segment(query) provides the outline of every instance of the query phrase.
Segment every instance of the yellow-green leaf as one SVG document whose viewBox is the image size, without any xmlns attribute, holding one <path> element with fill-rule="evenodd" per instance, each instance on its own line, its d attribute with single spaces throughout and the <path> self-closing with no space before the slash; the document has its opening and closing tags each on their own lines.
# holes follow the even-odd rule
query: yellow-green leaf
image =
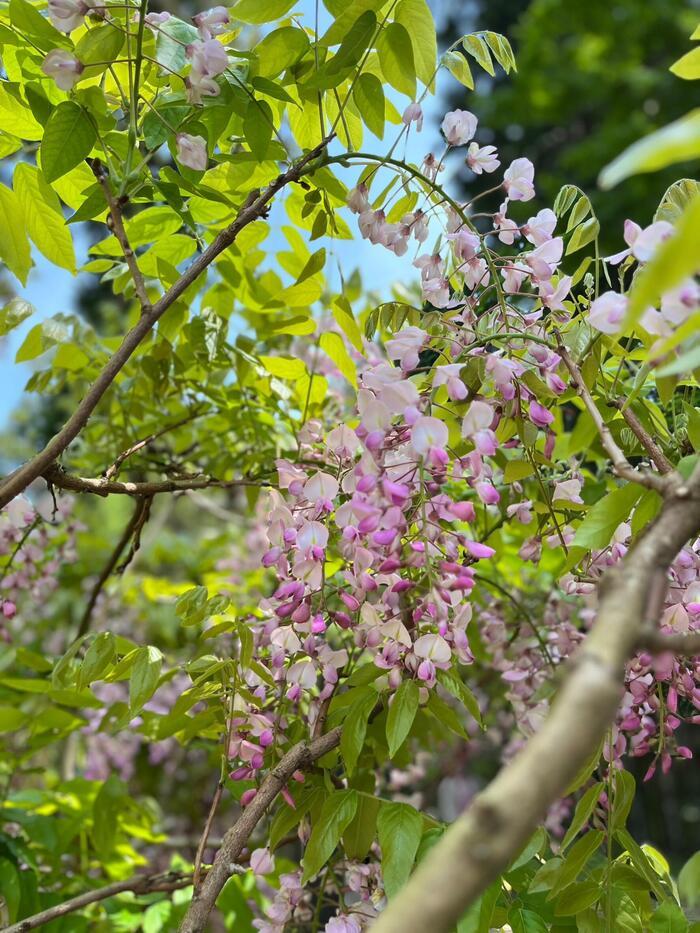
<svg viewBox="0 0 700 933">
<path fill-rule="evenodd" d="M 15 193 L 4 185 L 0 185 L 0 257 L 15 276 L 25 285 L 31 264 L 31 258 L 29 242 L 25 229 L 23 210 Z"/>
<path fill-rule="evenodd" d="M 355 366 L 346 348 L 342 338 L 337 334 L 332 332 L 328 332 L 321 335 L 320 342 L 320 347 L 332 360 L 346 379 L 350 382 L 353 387 L 357 387 L 357 378 Z"/>
<path fill-rule="evenodd" d="M 399 23 L 395 22 L 390 24 L 382 30 L 376 45 L 377 51 L 382 72 L 388 83 L 398 91 L 407 95 L 411 98 L 415 97 L 416 83 L 414 57 L 411 39 L 407 29 Z"/>
<path fill-rule="evenodd" d="M 70 229 L 64 222 L 59 199 L 37 168 L 26 163 L 20 163 L 16 166 L 13 178 L 13 186 L 23 211 L 28 235 L 42 253 L 52 264 L 76 274 L 76 259 Z"/>
<path fill-rule="evenodd" d="M 432 14 L 425 0 L 401 0 L 395 9 L 394 20 L 405 27 L 409 35 L 412 45 L 415 64 L 416 75 L 427 87 L 432 85 L 435 74 L 437 59 L 437 46 L 435 26 Z"/>
<path fill-rule="evenodd" d="M 670 71 L 679 77 L 686 80 L 695 80 L 700 78 L 700 47 L 696 47 L 685 54 L 670 67 Z"/>
</svg>

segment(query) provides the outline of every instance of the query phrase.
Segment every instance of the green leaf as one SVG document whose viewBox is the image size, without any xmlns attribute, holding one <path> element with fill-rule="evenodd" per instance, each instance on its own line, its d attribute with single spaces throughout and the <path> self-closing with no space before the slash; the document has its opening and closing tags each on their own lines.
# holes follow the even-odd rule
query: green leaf
<svg viewBox="0 0 700 933">
<path fill-rule="evenodd" d="M 634 867 L 646 881 L 659 900 L 665 900 L 667 892 L 662 883 L 660 878 L 642 849 L 626 829 L 615 832 L 615 838 L 628 854 Z"/>
<path fill-rule="evenodd" d="M 493 927 L 493 916 L 497 901 L 501 893 L 501 882 L 499 878 L 478 898 L 460 920 L 457 926 L 457 933 L 489 933 Z"/>
<path fill-rule="evenodd" d="M 336 322 L 345 334 L 350 342 L 358 352 L 363 353 L 362 335 L 353 315 L 352 308 L 349 302 L 345 297 L 341 295 L 336 298 L 332 306 L 332 312 Z"/>
<path fill-rule="evenodd" d="M 306 35 L 301 29 L 289 26 L 284 26 L 269 33 L 255 48 L 255 53 L 258 58 L 258 66 L 259 74 L 268 78 L 274 78 L 298 61 L 309 46 L 309 41 Z"/>
<path fill-rule="evenodd" d="M 665 192 L 653 217 L 653 221 L 664 220 L 674 224 L 694 198 L 700 195 L 700 182 L 693 179 L 685 178 L 673 183 Z"/>
<path fill-rule="evenodd" d="M 403 680 L 394 696 L 390 705 L 386 721 L 386 733 L 390 757 L 393 757 L 408 735 L 413 724 L 418 709 L 420 692 L 417 683 L 412 680 Z"/>
<path fill-rule="evenodd" d="M 700 46 L 692 49 L 671 65 L 669 69 L 675 75 L 685 80 L 695 80 L 700 78 Z"/>
<path fill-rule="evenodd" d="M 610 831 L 614 833 L 619 829 L 623 829 L 625 825 L 634 800 L 636 785 L 634 777 L 628 771 L 623 770 L 614 772 L 614 786 L 612 798 L 612 808 L 609 823 Z"/>
<path fill-rule="evenodd" d="M 508 922 L 513 933 L 547 933 L 549 928 L 543 919 L 537 914 L 534 911 L 520 907 L 513 907 L 508 914 Z"/>
<path fill-rule="evenodd" d="M 122 811 L 124 799 L 128 796 L 126 786 L 114 773 L 104 782 L 93 803 L 93 825 L 91 833 L 93 844 L 102 859 L 110 854 L 114 846 L 120 815 Z"/>
<path fill-rule="evenodd" d="M 130 713 L 134 715 L 141 710 L 144 704 L 152 697 L 158 683 L 163 660 L 161 652 L 153 646 L 143 646 L 138 648 L 130 676 L 129 697 L 129 705 Z"/>
<path fill-rule="evenodd" d="M 345 853 L 348 858 L 361 861 L 366 858 L 370 850 L 376 831 L 376 825 L 377 817 L 381 803 L 379 799 L 366 793 L 359 793 L 358 798 L 358 806 L 355 816 L 343 834 L 342 841 Z"/>
<path fill-rule="evenodd" d="M 369 717 L 376 703 L 377 695 L 373 689 L 367 688 L 368 692 L 361 697 L 353 706 L 350 712 L 344 720 L 340 742 L 340 750 L 349 776 L 353 773 L 360 753 L 363 747 L 367 730 Z"/>
<path fill-rule="evenodd" d="M 468 62 L 465 56 L 458 52 L 454 51 L 446 51 L 442 57 L 441 62 L 459 82 L 470 90 L 474 90 L 474 82 Z"/>
<path fill-rule="evenodd" d="M 424 85 L 431 86 L 435 75 L 437 60 L 437 45 L 435 25 L 432 14 L 425 0 L 400 0 L 395 10 L 394 20 L 406 28 L 411 41 L 415 65 L 416 75 Z"/>
<path fill-rule="evenodd" d="M 85 110 L 73 101 L 64 101 L 54 109 L 47 123 L 41 146 L 41 167 L 46 181 L 51 182 L 61 177 L 84 160 L 90 153 L 96 140 L 96 130 Z"/>
<path fill-rule="evenodd" d="M 156 38 L 156 60 L 163 68 L 170 72 L 178 72 L 182 70 L 187 62 L 186 49 L 187 45 L 200 38 L 197 30 L 191 23 L 187 23 L 173 16 L 164 23 L 159 26 Z"/>
<path fill-rule="evenodd" d="M 82 36 L 75 48 L 75 55 L 85 66 L 93 66 L 90 73 L 98 73 L 107 69 L 112 61 L 118 57 L 124 43 L 124 31 L 109 23 L 91 29 Z"/>
<path fill-rule="evenodd" d="M 362 73 L 356 81 L 353 91 L 353 97 L 362 118 L 371 132 L 380 139 L 383 139 L 385 126 L 385 98 L 382 84 L 377 76 L 369 73 Z"/>
<path fill-rule="evenodd" d="M 78 673 L 77 687 L 80 690 L 99 678 L 111 664 L 116 656 L 116 640 L 114 634 L 107 632 L 98 634 L 87 649 Z"/>
<path fill-rule="evenodd" d="M 577 529 L 573 546 L 593 550 L 602 549 L 609 544 L 618 525 L 628 519 L 632 509 L 643 493 L 643 488 L 636 484 L 629 483 L 615 489 L 606 495 L 593 506 Z"/>
<path fill-rule="evenodd" d="M 318 819 L 314 825 L 304 855 L 302 885 L 315 876 L 331 857 L 344 831 L 354 817 L 358 804 L 358 793 L 354 790 L 340 790 L 332 793 L 325 801 Z"/>
<path fill-rule="evenodd" d="M 562 851 L 568 847 L 579 832 L 588 821 L 594 810 L 605 787 L 602 782 L 598 782 L 590 787 L 578 801 L 573 817 L 561 844 Z"/>
<path fill-rule="evenodd" d="M 574 230 L 566 246 L 565 255 L 569 255 L 591 243 L 598 236 L 600 229 L 599 221 L 594 216 L 584 222 L 579 224 Z"/>
<path fill-rule="evenodd" d="M 700 259 L 698 253 L 698 231 L 700 227 L 700 194 L 690 202 L 676 223 L 674 233 L 660 244 L 652 258 L 640 271 L 634 280 L 630 296 L 629 306 L 624 323 L 629 328 L 639 317 L 647 307 L 656 305 L 659 296 L 676 286 L 686 278 L 696 273 L 700 267 Z M 665 367 L 659 371 L 660 375 L 669 374 L 670 367 Z"/>
<path fill-rule="evenodd" d="M 0 130 L 18 137 L 21 139 L 33 141 L 41 139 L 44 131 L 42 126 L 37 122 L 29 108 L 16 96 L 9 90 L 12 86 L 8 82 L 0 81 Z"/>
<path fill-rule="evenodd" d="M 480 35 L 474 34 L 470 34 L 463 37 L 462 44 L 464 48 L 491 77 L 495 76 L 495 70 L 491 58 L 489 48 L 485 40 Z"/>
<path fill-rule="evenodd" d="M 661 904 L 652 915 L 649 928 L 650 933 L 687 933 L 689 927 L 689 923 L 677 903 L 670 898 Z"/>
<path fill-rule="evenodd" d="M 285 16 L 294 5 L 295 0 L 240 0 L 230 11 L 233 18 L 246 23 L 257 24 L 267 23 Z"/>
<path fill-rule="evenodd" d="M 30 303 L 19 298 L 12 298 L 0 311 L 0 337 L 4 336 L 18 326 L 32 314 L 35 309 Z"/>
<path fill-rule="evenodd" d="M 416 91 L 415 69 L 412 43 L 408 32 L 404 26 L 395 22 L 390 24 L 382 30 L 376 45 L 380 65 L 383 75 L 390 85 L 400 92 L 414 99 Z"/>
<path fill-rule="evenodd" d="M 682 902 L 688 907 L 692 909 L 700 906 L 700 849 L 684 864 L 678 876 L 678 889 Z"/>
<path fill-rule="evenodd" d="M 20 203 L 14 192 L 0 183 L 0 258 L 23 285 L 26 285 L 28 273 L 31 266 L 31 256 L 29 242 L 25 231 L 24 214 Z"/>
<path fill-rule="evenodd" d="M 20 163 L 16 166 L 13 178 L 13 187 L 22 207 L 29 236 L 38 248 L 53 264 L 76 274 L 76 259 L 70 230 L 65 224 L 59 199 L 37 168 L 26 163 Z"/>
<path fill-rule="evenodd" d="M 321 350 L 327 354 L 343 375 L 355 389 L 357 386 L 357 378 L 355 365 L 346 348 L 342 338 L 337 333 L 331 332 L 327 332 L 321 335 L 319 343 Z"/>
<path fill-rule="evenodd" d="M 555 916 L 570 916 L 579 913 L 597 902 L 601 896 L 600 882 L 591 880 L 570 884 L 566 890 L 557 896 L 554 907 Z"/>
<path fill-rule="evenodd" d="M 423 819 L 420 813 L 408 804 L 400 803 L 382 803 L 377 822 L 378 839 L 382 854 L 382 870 L 385 892 L 389 899 L 395 897 L 410 875 L 423 831 Z"/>
<path fill-rule="evenodd" d="M 458 715 L 454 709 L 438 696 L 433 690 L 430 694 L 426 708 L 440 723 L 465 740 L 469 740 L 469 736 L 464 727 Z"/>
<path fill-rule="evenodd" d="M 604 832 L 597 830 L 591 830 L 583 836 L 571 847 L 560 868 L 548 897 L 550 899 L 554 897 L 575 880 L 600 846 L 605 836 Z"/>
<path fill-rule="evenodd" d="M 464 684 L 460 676 L 453 670 L 448 670 L 442 671 L 438 670 L 437 676 L 439 683 L 457 699 L 461 701 L 464 706 L 473 718 L 481 725 L 483 721 L 478 702 L 472 691 Z"/>
<path fill-rule="evenodd" d="M 516 60 L 509 42 L 507 38 L 500 34 L 488 31 L 483 36 L 498 62 L 507 74 L 512 70 L 517 71 Z"/>
<path fill-rule="evenodd" d="M 246 141 L 251 151 L 258 161 L 263 161 L 267 153 L 273 132 L 273 119 L 271 107 L 266 101 L 256 100 L 249 100 L 243 122 L 243 130 Z"/>
<path fill-rule="evenodd" d="M 700 154 L 700 107 L 676 121 L 634 143 L 604 169 L 599 178 L 599 183 L 602 188 L 609 189 L 631 175 L 659 170 L 678 162 L 698 158 Z"/>
<path fill-rule="evenodd" d="M 3 899 L 6 906 L 8 921 L 14 921 L 17 917 L 21 899 L 21 885 L 19 873 L 15 864 L 7 858 L 0 857 L 0 905 Z"/>
<path fill-rule="evenodd" d="M 71 48 L 72 44 L 70 40 L 56 29 L 47 18 L 42 15 L 29 0 L 10 0 L 9 7 L 10 21 L 20 32 L 31 37 L 34 44 L 45 51 L 56 47 Z"/>
</svg>

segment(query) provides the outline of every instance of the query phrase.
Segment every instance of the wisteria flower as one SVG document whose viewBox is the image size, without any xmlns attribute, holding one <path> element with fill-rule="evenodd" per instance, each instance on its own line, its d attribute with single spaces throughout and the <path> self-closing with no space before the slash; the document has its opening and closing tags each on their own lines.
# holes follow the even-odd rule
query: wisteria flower
<svg viewBox="0 0 700 933">
<path fill-rule="evenodd" d="M 458 109 L 447 113 L 444 118 L 441 124 L 441 129 L 447 143 L 453 147 L 464 145 L 472 139 L 476 131 L 478 121 L 475 115 L 468 111 Z"/>
</svg>

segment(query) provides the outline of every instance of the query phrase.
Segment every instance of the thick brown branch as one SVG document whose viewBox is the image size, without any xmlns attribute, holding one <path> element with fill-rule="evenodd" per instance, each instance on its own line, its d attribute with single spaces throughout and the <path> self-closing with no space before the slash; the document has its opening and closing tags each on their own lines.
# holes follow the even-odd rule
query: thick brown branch
<svg viewBox="0 0 700 933">
<path fill-rule="evenodd" d="M 115 570 L 124 549 L 145 519 L 151 502 L 149 497 L 138 501 L 132 515 L 121 536 L 99 576 L 92 590 L 83 614 L 76 637 L 79 638 L 86 634 L 90 627 L 93 612 L 99 596 L 106 582 Z"/>
<path fill-rule="evenodd" d="M 239 479 L 233 480 L 221 480 L 205 476 L 183 479 L 137 482 L 124 482 L 99 478 L 80 477 L 66 472 L 55 463 L 42 474 L 49 484 L 55 487 L 76 492 L 93 494 L 105 497 L 112 494 L 127 495 L 134 497 L 152 497 L 159 494 L 211 488 L 231 489 L 241 486 L 252 486 L 261 487 L 269 485 L 267 481 Z"/>
<path fill-rule="evenodd" d="M 629 428 L 639 441 L 651 460 L 657 467 L 660 473 L 665 474 L 673 472 L 673 466 L 661 449 L 648 432 L 634 412 L 627 404 L 626 399 L 616 399 L 612 404 L 620 411 Z"/>
<path fill-rule="evenodd" d="M 597 621 L 571 664 L 569 673 L 544 724 L 430 851 L 399 895 L 378 918 L 372 933 L 450 933 L 463 913 L 522 849 L 553 802 L 560 797 L 593 753 L 612 723 L 621 698 L 624 666 L 639 644 L 641 634 L 656 625 L 663 601 L 669 565 L 686 542 L 700 532 L 700 468 L 696 469 L 686 485 L 675 473 L 668 478 L 667 498 L 658 517 L 630 550 L 619 567 L 607 572 L 600 586 Z"/>
<path fill-rule="evenodd" d="M 308 769 L 317 760 L 337 746 L 340 740 L 341 731 L 339 727 L 307 743 L 303 742 L 294 746 L 266 776 L 255 797 L 243 811 L 237 821 L 227 832 L 213 864 L 199 890 L 194 893 L 192 901 L 179 929 L 183 933 L 201 933 L 206 927 L 209 916 L 222 889 L 231 874 L 231 864 L 235 863 L 255 828 L 279 793 L 286 785 L 295 771 Z"/>
<path fill-rule="evenodd" d="M 165 294 L 146 312 L 126 335 L 120 346 L 110 358 L 74 412 L 63 427 L 38 454 L 9 476 L 0 487 L 0 508 L 5 506 L 51 466 L 82 430 L 102 397 L 143 340 L 166 311 L 235 240 L 241 230 L 265 214 L 268 204 L 277 193 L 288 184 L 298 180 L 312 169 L 312 164 L 327 146 L 330 139 L 326 139 L 282 173 L 262 191 L 252 191 L 240 209 L 236 217 L 195 260 Z"/>
<path fill-rule="evenodd" d="M 121 204 L 119 200 L 115 198 L 112 192 L 108 173 L 100 161 L 96 158 L 92 163 L 92 169 L 95 176 L 102 188 L 109 208 L 110 217 L 108 226 L 110 226 L 120 246 L 133 281 L 136 295 L 141 307 L 142 313 L 146 313 L 150 310 L 151 306 L 143 276 L 140 270 L 136 256 L 130 244 L 123 222 Z"/>
<path fill-rule="evenodd" d="M 105 900 L 125 892 L 132 892 L 137 895 L 144 895 L 159 892 L 169 892 L 186 887 L 192 883 L 192 875 L 175 872 L 169 872 L 152 875 L 139 876 L 86 892 L 9 926 L 3 928 L 3 933 L 22 933 L 41 926 L 96 902 Z"/>
<path fill-rule="evenodd" d="M 663 492 L 666 486 L 663 478 L 649 471 L 639 471 L 634 469 L 614 439 L 610 430 L 593 399 L 578 366 L 559 339 L 557 350 L 568 370 L 586 408 L 594 423 L 604 448 L 610 458 L 614 471 L 620 478 Z"/>
</svg>

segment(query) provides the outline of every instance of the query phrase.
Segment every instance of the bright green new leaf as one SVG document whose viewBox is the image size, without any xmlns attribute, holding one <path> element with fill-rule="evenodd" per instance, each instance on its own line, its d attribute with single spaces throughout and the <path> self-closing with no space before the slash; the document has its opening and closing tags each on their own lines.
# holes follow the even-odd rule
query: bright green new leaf
<svg viewBox="0 0 700 933">
<path fill-rule="evenodd" d="M 31 37 L 32 43 L 45 51 L 58 47 L 71 48 L 72 44 L 70 39 L 57 30 L 46 17 L 42 15 L 36 7 L 28 0 L 10 0 L 9 7 L 10 20 L 20 33 Z"/>
<path fill-rule="evenodd" d="M 304 855 L 302 885 L 315 876 L 331 857 L 343 833 L 354 817 L 358 804 L 358 796 L 355 790 L 340 790 L 334 792 L 325 800 L 319 816 L 314 824 Z"/>
<path fill-rule="evenodd" d="M 700 78 L 700 46 L 692 49 L 684 55 L 672 65 L 669 70 L 680 78 L 687 80 L 695 80 Z"/>
<path fill-rule="evenodd" d="M 643 493 L 643 488 L 636 484 L 629 483 L 610 492 L 597 502 L 586 515 L 576 532 L 573 546 L 593 550 L 605 548 L 609 544 L 618 525 L 628 519 L 632 509 Z"/>
<path fill-rule="evenodd" d="M 288 26 L 271 31 L 255 48 L 260 75 L 270 78 L 274 78 L 296 62 L 304 53 L 309 46 L 309 41 L 305 33 L 301 29 Z"/>
<path fill-rule="evenodd" d="M 93 806 L 93 825 L 91 834 L 93 843 L 101 858 L 105 858 L 113 849 L 125 798 L 129 798 L 126 785 L 113 773 L 103 784 L 95 799 Z"/>
<path fill-rule="evenodd" d="M 33 306 L 29 303 L 19 298 L 12 298 L 0 311 L 0 337 L 4 336 L 18 326 L 34 312 Z"/>
<path fill-rule="evenodd" d="M 123 30 L 108 23 L 91 29 L 85 33 L 75 47 L 75 55 L 85 66 L 92 66 L 95 73 L 106 70 L 110 62 L 118 57 L 124 43 L 125 39 Z"/>
<path fill-rule="evenodd" d="M 458 52 L 454 51 L 446 51 L 442 57 L 441 62 L 460 83 L 470 90 L 474 90 L 474 82 L 469 65 L 465 56 Z"/>
<path fill-rule="evenodd" d="M 132 715 L 136 715 L 153 695 L 159 680 L 163 659 L 161 652 L 153 646 L 143 646 L 138 649 L 131 673 L 129 687 L 129 708 Z"/>
<path fill-rule="evenodd" d="M 432 86 L 437 64 L 437 44 L 435 26 L 432 14 L 425 0 L 400 0 L 394 12 L 394 21 L 404 26 L 411 40 L 415 65 L 416 75 L 422 83 L 428 87 Z"/>
<path fill-rule="evenodd" d="M 295 0 L 240 0 L 230 11 L 233 18 L 246 23 L 257 24 L 267 23 L 285 16 L 294 5 Z"/>
<path fill-rule="evenodd" d="M 20 163 L 16 166 L 13 178 L 13 186 L 23 210 L 28 235 L 45 257 L 57 266 L 76 274 L 76 259 L 70 229 L 65 223 L 59 199 L 37 168 L 25 163 Z"/>
<path fill-rule="evenodd" d="M 353 387 L 357 387 L 357 379 L 356 368 L 346 348 L 342 338 L 337 334 L 333 332 L 327 332 L 321 335 L 320 342 L 321 349 L 328 355 L 338 368 L 343 375 Z"/>
<path fill-rule="evenodd" d="M 47 182 L 55 181 L 83 161 L 90 153 L 96 140 L 96 130 L 86 111 L 73 101 L 64 101 L 55 108 L 48 120 L 40 149 L 42 170 Z"/>
<path fill-rule="evenodd" d="M 492 61 L 489 47 L 484 38 L 477 34 L 470 34 L 463 37 L 462 44 L 464 48 L 490 76 L 495 76 L 495 70 Z"/>
<path fill-rule="evenodd" d="M 32 141 L 41 139 L 43 132 L 43 128 L 35 119 L 30 109 L 11 92 L 9 82 L 1 81 L 0 86 L 0 130 L 26 140 Z"/>
<path fill-rule="evenodd" d="M 360 113 L 369 130 L 380 139 L 384 137 L 385 119 L 385 97 L 382 84 L 377 76 L 369 73 L 363 73 L 358 78 L 353 89 L 353 97 Z"/>
<path fill-rule="evenodd" d="M 267 153 L 273 132 L 273 117 L 271 107 L 266 101 L 256 100 L 250 100 L 246 112 L 243 123 L 243 130 L 246 141 L 251 151 L 258 161 L 263 161 Z"/>
<path fill-rule="evenodd" d="M 353 346 L 358 352 L 363 353 L 362 335 L 353 315 L 351 306 L 347 299 L 341 294 L 334 301 L 332 307 L 333 315 L 337 323 Z"/>
<path fill-rule="evenodd" d="M 386 733 L 390 756 L 393 757 L 408 735 L 413 724 L 419 706 L 419 689 L 417 683 L 412 680 L 405 680 L 401 684 L 392 699 L 389 709 L 386 722 Z"/>
<path fill-rule="evenodd" d="M 651 918 L 649 929 L 650 933 L 686 933 L 690 928 L 689 923 L 680 907 L 673 899 L 669 898 L 658 907 Z"/>
<path fill-rule="evenodd" d="M 403 803 L 382 803 L 377 821 L 378 839 L 382 854 L 382 872 L 385 891 L 389 899 L 394 898 L 408 879 L 410 875 L 423 831 L 423 816 L 411 806 Z"/>
<path fill-rule="evenodd" d="M 684 904 L 691 908 L 700 907 L 700 849 L 685 863 L 678 876 L 678 888 L 680 896 Z"/>
<path fill-rule="evenodd" d="M 380 65 L 385 78 L 391 86 L 414 99 L 416 91 L 416 76 L 412 43 L 407 29 L 399 23 L 395 22 L 390 24 L 382 30 L 376 45 Z"/>
<path fill-rule="evenodd" d="M 602 188 L 609 189 L 631 175 L 659 170 L 675 163 L 698 158 L 700 154 L 700 109 L 695 109 L 678 120 L 634 143 L 603 170 L 599 178 L 599 183 Z"/>
<path fill-rule="evenodd" d="M 7 266 L 10 271 L 25 285 L 31 264 L 31 258 L 29 242 L 25 229 L 24 213 L 21 205 L 15 193 L 5 186 L 0 184 L 0 258 Z"/>
</svg>

